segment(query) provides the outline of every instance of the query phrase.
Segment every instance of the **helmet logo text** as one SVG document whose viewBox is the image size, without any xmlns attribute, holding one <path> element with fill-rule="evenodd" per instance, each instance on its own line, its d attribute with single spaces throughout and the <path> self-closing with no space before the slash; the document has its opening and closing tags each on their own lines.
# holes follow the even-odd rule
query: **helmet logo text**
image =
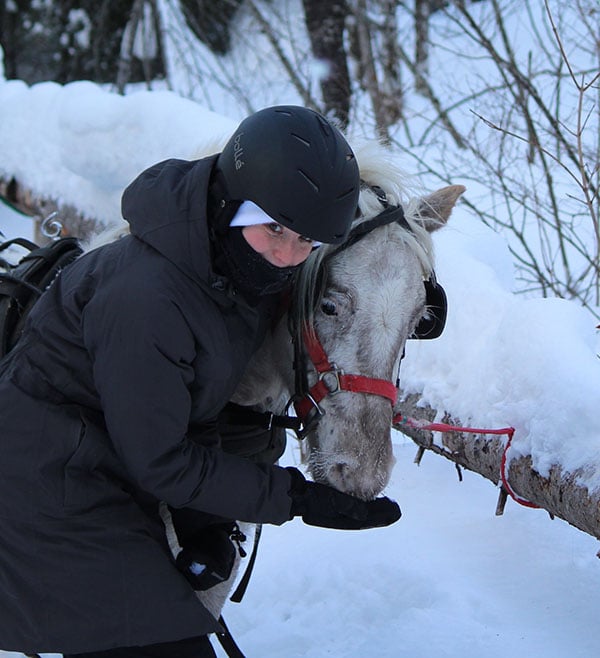
<svg viewBox="0 0 600 658">
<path fill-rule="evenodd" d="M 245 163 L 243 157 L 244 150 L 241 144 L 241 138 L 244 133 L 240 132 L 234 139 L 233 146 L 233 156 L 236 170 L 241 169 Z"/>
</svg>

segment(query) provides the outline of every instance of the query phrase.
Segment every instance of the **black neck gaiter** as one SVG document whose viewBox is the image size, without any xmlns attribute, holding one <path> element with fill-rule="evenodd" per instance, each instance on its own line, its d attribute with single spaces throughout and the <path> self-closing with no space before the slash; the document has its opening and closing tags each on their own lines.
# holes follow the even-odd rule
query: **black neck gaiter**
<svg viewBox="0 0 600 658">
<path fill-rule="evenodd" d="M 233 284 L 242 294 L 254 298 L 281 292 L 290 285 L 299 266 L 283 267 L 274 266 L 265 259 L 250 246 L 242 234 L 242 227 L 234 227 L 226 230 L 218 239 L 218 247 L 223 257 L 219 259 L 223 275 L 228 276 Z"/>
</svg>

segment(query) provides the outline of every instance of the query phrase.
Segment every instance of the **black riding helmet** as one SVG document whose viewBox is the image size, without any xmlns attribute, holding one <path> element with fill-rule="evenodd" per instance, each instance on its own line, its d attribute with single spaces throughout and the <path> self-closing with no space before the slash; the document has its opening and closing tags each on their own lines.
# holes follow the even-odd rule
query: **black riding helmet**
<svg viewBox="0 0 600 658">
<path fill-rule="evenodd" d="M 300 234 L 320 242 L 338 244 L 346 238 L 357 209 L 360 181 L 358 166 L 354 154 L 340 131 L 315 111 L 300 106 L 276 106 L 261 110 L 245 119 L 227 143 L 217 160 L 216 169 L 228 202 L 249 200 L 255 203 L 275 221 Z"/>
</svg>

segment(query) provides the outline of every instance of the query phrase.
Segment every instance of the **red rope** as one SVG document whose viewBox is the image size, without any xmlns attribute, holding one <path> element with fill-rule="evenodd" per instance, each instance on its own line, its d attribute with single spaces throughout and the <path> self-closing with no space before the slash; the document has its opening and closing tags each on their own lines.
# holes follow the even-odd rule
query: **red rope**
<svg viewBox="0 0 600 658">
<path fill-rule="evenodd" d="M 434 431 L 445 433 L 450 432 L 458 432 L 478 434 L 506 435 L 508 438 L 502 455 L 500 473 L 502 484 L 507 493 L 518 503 L 526 507 L 539 509 L 539 506 L 519 496 L 512 489 L 509 483 L 506 470 L 508 449 L 510 448 L 515 431 L 514 427 L 509 427 L 497 429 L 485 429 L 456 426 L 444 423 L 431 423 L 398 414 L 393 419 L 393 424 L 406 425 L 415 429 Z"/>
</svg>

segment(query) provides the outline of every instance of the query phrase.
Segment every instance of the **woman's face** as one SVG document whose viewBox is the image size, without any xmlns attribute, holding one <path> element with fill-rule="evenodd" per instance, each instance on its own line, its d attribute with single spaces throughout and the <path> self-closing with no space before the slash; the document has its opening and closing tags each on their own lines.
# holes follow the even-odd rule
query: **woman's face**
<svg viewBox="0 0 600 658">
<path fill-rule="evenodd" d="M 277 267 L 286 267 L 295 266 L 305 261 L 315 245 L 313 241 L 275 222 L 270 223 L 247 226 L 242 229 L 242 234 L 251 247 L 271 264 Z"/>
</svg>

